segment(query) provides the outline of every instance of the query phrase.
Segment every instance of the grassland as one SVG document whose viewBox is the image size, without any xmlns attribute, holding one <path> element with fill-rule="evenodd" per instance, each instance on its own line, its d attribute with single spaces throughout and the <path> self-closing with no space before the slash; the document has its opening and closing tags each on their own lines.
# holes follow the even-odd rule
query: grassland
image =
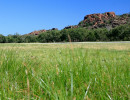
<svg viewBox="0 0 130 100">
<path fill-rule="evenodd" d="M 129 70 L 130 66 L 130 43 L 104 43 L 92 44 L 87 43 L 85 44 L 0 44 L 0 100 L 124 100 L 129 100 L 130 84 Z"/>
</svg>

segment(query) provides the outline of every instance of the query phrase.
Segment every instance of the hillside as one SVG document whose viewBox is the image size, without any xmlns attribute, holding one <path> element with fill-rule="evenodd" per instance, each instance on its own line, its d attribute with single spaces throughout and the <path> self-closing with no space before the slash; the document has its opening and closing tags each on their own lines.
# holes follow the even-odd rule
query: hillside
<svg viewBox="0 0 130 100">
<path fill-rule="evenodd" d="M 118 26 L 126 24 L 130 24 L 130 14 L 116 15 L 115 12 L 106 12 L 102 14 L 99 13 L 95 14 L 86 15 L 82 21 L 80 21 L 78 25 L 73 25 L 67 26 L 63 29 L 70 29 L 82 27 L 83 28 L 92 29 L 103 28 L 107 28 L 109 30 Z M 46 29 L 42 30 L 34 31 L 28 34 L 39 35 L 41 33 L 48 32 L 46 31 L 58 30 L 57 28 L 53 28 L 49 30 L 44 30 Z"/>
<path fill-rule="evenodd" d="M 117 15 L 113 12 L 105 12 L 107 13 L 99 14 L 101 13 L 97 14 L 93 14 L 87 15 L 85 16 L 83 21 L 81 21 L 78 25 L 78 27 L 85 27 L 90 29 L 95 28 L 100 28 L 104 27 L 108 29 L 110 29 L 120 25 L 126 24 L 130 24 L 130 14 L 125 14 L 118 16 L 120 15 Z"/>
</svg>

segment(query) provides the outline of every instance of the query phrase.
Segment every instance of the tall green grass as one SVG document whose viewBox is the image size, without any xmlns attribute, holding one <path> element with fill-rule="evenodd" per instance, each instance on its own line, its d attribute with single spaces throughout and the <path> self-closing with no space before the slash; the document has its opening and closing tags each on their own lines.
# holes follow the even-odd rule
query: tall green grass
<svg viewBox="0 0 130 100">
<path fill-rule="evenodd" d="M 32 47 L 27 49 L 27 46 L 22 44 L 18 45 L 12 45 L 14 46 L 8 45 L 1 45 L 0 54 L 0 96 L 1 100 L 18 100 L 22 99 L 27 100 L 83 100 L 95 99 L 100 100 L 98 99 L 105 100 L 123 100 L 121 99 L 128 100 L 129 98 L 129 83 L 130 77 L 129 79 L 130 56 L 130 50 L 119 50 L 97 49 L 87 49 L 80 47 L 76 48 L 70 47 L 72 48 L 51 48 L 51 46 L 45 49 L 45 45 L 38 46 L 35 44 L 31 46 Z M 2 46 L 7 48 L 2 50 Z"/>
</svg>

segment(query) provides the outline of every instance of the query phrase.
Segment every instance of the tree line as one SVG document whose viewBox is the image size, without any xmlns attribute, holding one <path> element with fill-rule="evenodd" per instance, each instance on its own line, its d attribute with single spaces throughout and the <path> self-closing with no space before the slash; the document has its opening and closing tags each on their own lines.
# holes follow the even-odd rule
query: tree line
<svg viewBox="0 0 130 100">
<path fill-rule="evenodd" d="M 69 42 L 71 38 L 72 43 L 73 42 L 77 42 L 90 41 L 130 41 L 130 25 L 128 24 L 124 25 L 122 25 L 114 28 L 110 30 L 108 30 L 105 28 L 91 29 L 91 30 L 84 28 L 81 27 L 73 29 L 54 30 L 45 32 L 38 35 L 22 35 L 16 34 L 12 35 L 4 36 L 0 34 L 0 43 L 32 43 L 39 42 L 43 43 L 52 42 Z"/>
</svg>

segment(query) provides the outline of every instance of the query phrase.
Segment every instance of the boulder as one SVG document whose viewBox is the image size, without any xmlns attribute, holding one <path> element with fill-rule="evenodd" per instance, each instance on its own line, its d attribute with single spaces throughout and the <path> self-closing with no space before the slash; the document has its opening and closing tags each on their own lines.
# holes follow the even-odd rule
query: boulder
<svg viewBox="0 0 130 100">
<path fill-rule="evenodd" d="M 115 17 L 115 15 L 116 17 L 115 12 L 107 12 L 106 11 L 105 16 L 110 17 Z"/>
<path fill-rule="evenodd" d="M 78 25 L 73 25 L 75 26 L 71 25 L 72 26 L 68 26 L 63 29 L 67 29 L 78 28 Z"/>
</svg>

